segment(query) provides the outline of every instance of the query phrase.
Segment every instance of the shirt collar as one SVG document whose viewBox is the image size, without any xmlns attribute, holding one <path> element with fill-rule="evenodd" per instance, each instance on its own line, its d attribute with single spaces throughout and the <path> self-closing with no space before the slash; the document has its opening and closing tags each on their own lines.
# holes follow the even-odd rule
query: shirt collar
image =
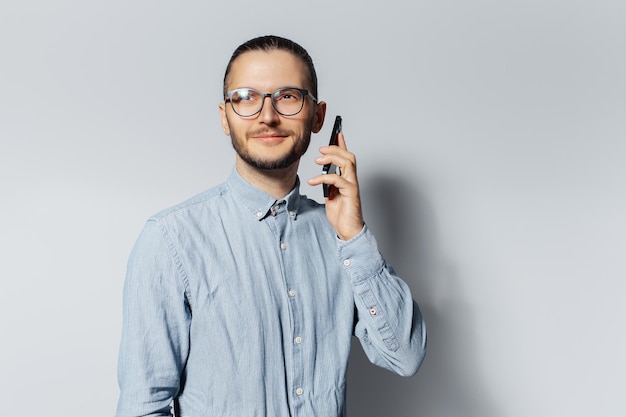
<svg viewBox="0 0 626 417">
<path fill-rule="evenodd" d="M 227 183 L 229 187 L 234 193 L 245 208 L 248 211 L 257 219 L 262 220 L 272 213 L 273 207 L 280 202 L 285 201 L 287 210 L 291 216 L 295 217 L 298 211 L 300 199 L 299 187 L 300 183 L 299 177 L 296 178 L 296 183 L 293 189 L 285 197 L 280 200 L 276 200 L 275 198 L 264 191 L 250 184 L 237 172 L 236 168 L 233 168 Z"/>
</svg>

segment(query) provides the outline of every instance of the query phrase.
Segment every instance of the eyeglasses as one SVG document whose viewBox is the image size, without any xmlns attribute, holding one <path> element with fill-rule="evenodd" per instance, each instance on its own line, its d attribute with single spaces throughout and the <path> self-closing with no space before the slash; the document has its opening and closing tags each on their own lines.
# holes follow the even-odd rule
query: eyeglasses
<svg viewBox="0 0 626 417">
<path fill-rule="evenodd" d="M 293 116 L 299 113 L 303 109 L 305 97 L 308 96 L 317 104 L 317 99 L 307 90 L 294 87 L 284 87 L 278 89 L 272 93 L 263 93 L 251 88 L 241 88 L 227 92 L 225 101 L 229 101 L 234 112 L 242 117 L 249 117 L 261 112 L 265 102 L 265 97 L 270 97 L 272 105 L 275 111 L 284 116 Z"/>
</svg>

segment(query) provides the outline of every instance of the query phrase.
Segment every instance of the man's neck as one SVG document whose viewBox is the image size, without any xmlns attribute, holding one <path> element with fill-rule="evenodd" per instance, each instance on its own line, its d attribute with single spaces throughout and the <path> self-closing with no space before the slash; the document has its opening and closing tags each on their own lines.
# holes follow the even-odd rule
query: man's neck
<svg viewBox="0 0 626 417">
<path fill-rule="evenodd" d="M 278 200 L 286 196 L 294 187 L 296 183 L 298 164 L 298 161 L 289 167 L 283 169 L 267 170 L 261 170 L 251 166 L 239 158 L 236 159 L 236 169 L 240 176 L 252 185 L 264 191 Z"/>
</svg>

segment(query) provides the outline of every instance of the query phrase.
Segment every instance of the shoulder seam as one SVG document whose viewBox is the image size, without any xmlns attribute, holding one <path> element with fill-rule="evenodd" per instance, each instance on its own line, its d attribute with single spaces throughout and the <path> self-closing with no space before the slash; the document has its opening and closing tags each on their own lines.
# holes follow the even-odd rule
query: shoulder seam
<svg viewBox="0 0 626 417">
<path fill-rule="evenodd" d="M 227 193 L 228 189 L 227 185 L 223 184 L 207 190 L 178 204 L 160 211 L 150 216 L 149 220 L 156 220 L 164 218 L 175 213 L 206 202 L 219 197 Z"/>
<path fill-rule="evenodd" d="M 179 276 L 183 284 L 185 293 L 192 311 L 194 303 L 191 294 L 188 276 L 184 266 L 178 254 L 178 252 L 172 240 L 170 239 L 168 231 L 162 217 L 157 218 L 152 218 L 147 221 L 154 221 L 158 227 L 175 264 Z"/>
</svg>

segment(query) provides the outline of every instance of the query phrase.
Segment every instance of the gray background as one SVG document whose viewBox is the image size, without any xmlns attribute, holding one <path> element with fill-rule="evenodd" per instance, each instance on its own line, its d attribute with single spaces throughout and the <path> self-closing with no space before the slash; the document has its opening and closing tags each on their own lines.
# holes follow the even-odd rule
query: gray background
<svg viewBox="0 0 626 417">
<path fill-rule="evenodd" d="M 0 6 L 0 286 L 0 331 L 3 339 L 0 360 L 0 395 L 5 415 L 111 416 L 117 399 L 116 363 L 121 321 L 121 291 L 128 253 L 147 216 L 226 179 L 234 154 L 220 127 L 217 109 L 224 67 L 234 47 L 251 37 L 271 33 L 291 37 L 308 48 L 318 68 L 321 98 L 328 102 L 329 119 L 302 162 L 301 177 L 316 175 L 317 146 L 326 143 L 335 113 L 343 115 L 347 144 L 358 156 L 366 219 L 378 237 L 382 252 L 411 286 L 429 324 L 429 355 L 417 376 L 406 380 L 366 364 L 357 345 L 350 366 L 349 409 L 352 416 L 511 416 L 614 416 L 626 414 L 625 250 L 626 246 L 626 76 L 626 2 L 566 0 L 486 1 L 242 1 L 213 4 L 207 1 L 54 1 L 4 2 Z M 306 193 L 319 199 L 322 190 L 305 188 Z"/>
</svg>

